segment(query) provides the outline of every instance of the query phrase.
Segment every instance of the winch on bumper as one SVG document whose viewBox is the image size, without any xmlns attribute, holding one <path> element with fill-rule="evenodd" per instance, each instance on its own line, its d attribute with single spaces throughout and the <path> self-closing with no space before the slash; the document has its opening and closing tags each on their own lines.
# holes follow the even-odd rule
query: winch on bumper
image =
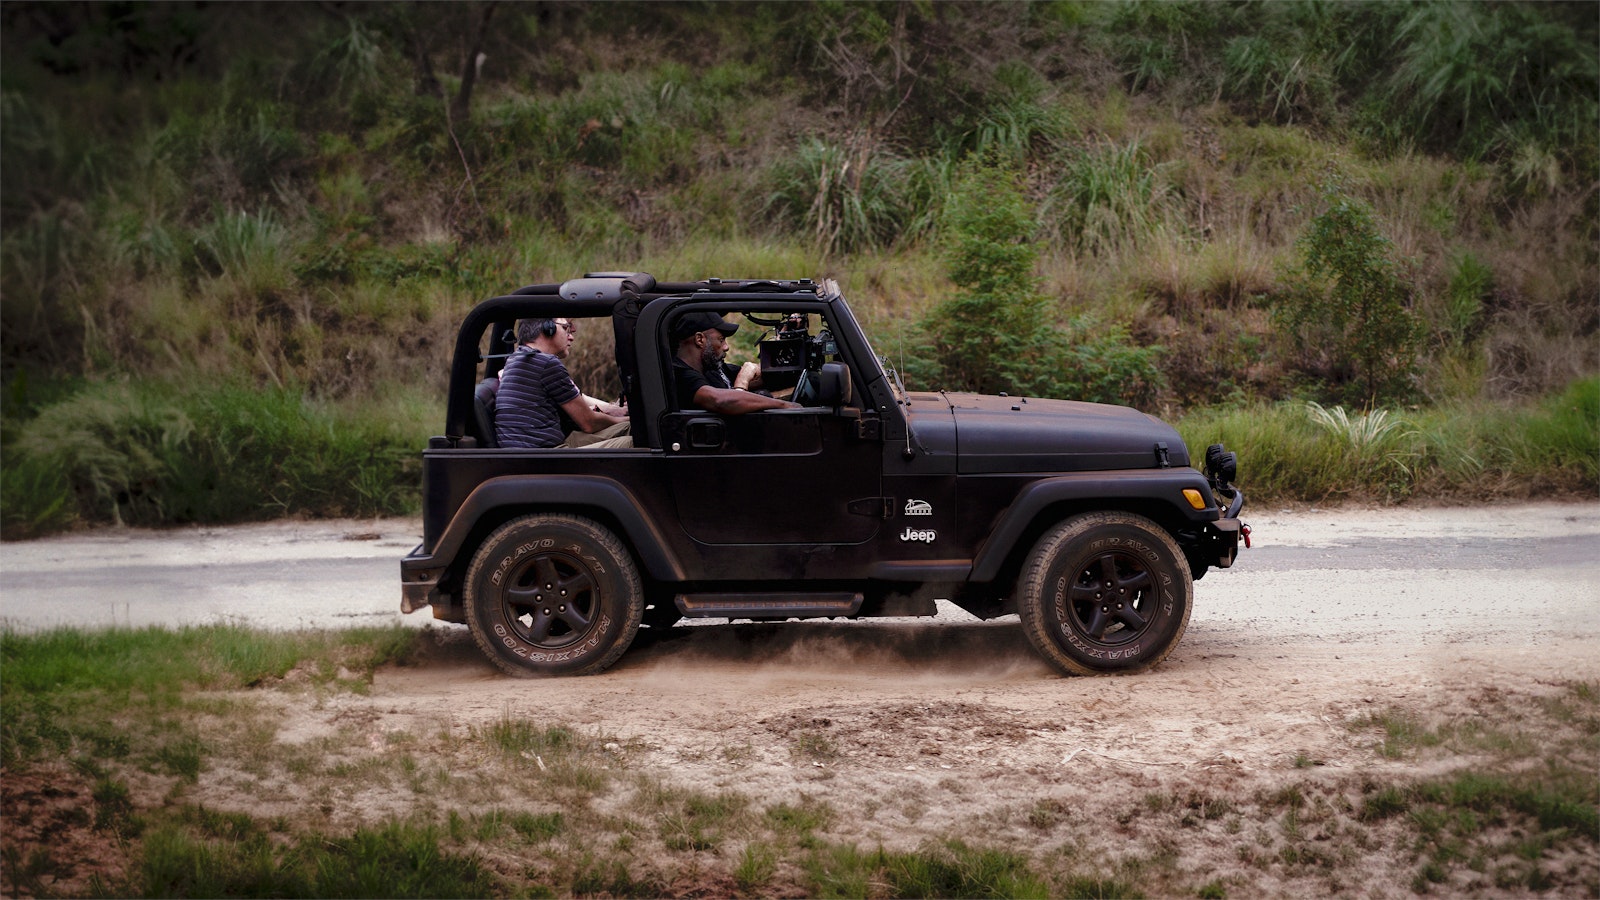
<svg viewBox="0 0 1600 900">
<path fill-rule="evenodd" d="M 1205 474 L 1213 493 L 1229 502 L 1221 518 L 1208 524 L 1200 540 L 1200 557 L 1208 565 L 1220 568 L 1230 568 L 1236 559 L 1241 538 L 1248 549 L 1250 545 L 1250 527 L 1237 517 L 1244 504 L 1244 495 L 1233 483 L 1237 476 L 1237 454 L 1226 450 L 1222 444 L 1214 444 L 1207 448 L 1205 460 Z"/>
</svg>

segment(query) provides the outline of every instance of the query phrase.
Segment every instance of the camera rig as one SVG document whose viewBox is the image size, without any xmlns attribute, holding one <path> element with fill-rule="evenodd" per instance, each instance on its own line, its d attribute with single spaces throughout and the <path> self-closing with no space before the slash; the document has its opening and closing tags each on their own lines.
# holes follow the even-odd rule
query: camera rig
<svg viewBox="0 0 1600 900">
<path fill-rule="evenodd" d="M 824 325 L 816 335 L 811 335 L 809 315 L 794 313 L 774 319 L 746 312 L 746 319 L 770 330 L 761 336 L 757 346 L 763 384 L 771 391 L 797 386 L 806 372 L 818 372 L 824 363 L 838 352 L 837 344 L 831 332 Z"/>
</svg>

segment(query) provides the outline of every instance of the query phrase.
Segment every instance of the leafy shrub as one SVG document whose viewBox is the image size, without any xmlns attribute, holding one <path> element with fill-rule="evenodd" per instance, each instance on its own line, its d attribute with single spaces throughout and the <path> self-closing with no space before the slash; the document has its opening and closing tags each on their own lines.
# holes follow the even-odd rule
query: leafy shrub
<svg viewBox="0 0 1600 900">
<path fill-rule="evenodd" d="M 1473 253 L 1463 252 L 1455 259 L 1444 299 L 1444 307 L 1436 327 L 1447 344 L 1460 345 L 1469 343 L 1476 338 L 1482 327 L 1484 300 L 1490 296 L 1494 286 L 1493 270 Z"/>
<path fill-rule="evenodd" d="M 947 203 L 941 230 L 941 257 L 957 293 L 938 304 L 922 322 L 941 375 L 942 387 L 990 393 L 1010 388 L 1010 379 L 1003 367 L 1019 367 L 1038 362 L 1039 351 L 1048 348 L 1039 331 L 1048 325 L 1033 270 L 1037 252 L 1031 240 L 1034 225 L 1032 211 L 1018 187 L 1015 173 L 1006 167 L 980 163 L 967 166 Z"/>
</svg>

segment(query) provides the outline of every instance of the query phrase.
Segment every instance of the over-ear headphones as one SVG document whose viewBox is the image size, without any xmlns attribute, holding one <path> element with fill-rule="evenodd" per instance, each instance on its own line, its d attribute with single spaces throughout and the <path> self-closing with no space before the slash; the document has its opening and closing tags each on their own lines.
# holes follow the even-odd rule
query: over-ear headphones
<svg viewBox="0 0 1600 900">
<path fill-rule="evenodd" d="M 552 337 L 556 334 L 557 326 L 554 319 L 547 318 L 540 324 L 539 329 L 542 334 L 547 337 Z"/>
</svg>

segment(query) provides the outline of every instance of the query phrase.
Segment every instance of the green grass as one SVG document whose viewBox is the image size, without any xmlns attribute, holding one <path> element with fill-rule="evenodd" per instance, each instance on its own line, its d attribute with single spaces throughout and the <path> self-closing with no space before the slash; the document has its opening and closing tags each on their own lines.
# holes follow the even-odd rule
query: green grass
<svg viewBox="0 0 1600 900">
<path fill-rule="evenodd" d="M 1600 479 L 1600 378 L 1588 378 L 1549 400 L 1512 407 L 1467 403 L 1415 411 L 1383 411 L 1382 427 L 1361 429 L 1377 415 L 1346 416 L 1347 427 L 1330 415 L 1331 426 L 1318 423 L 1314 411 L 1297 404 L 1203 410 L 1188 415 L 1176 423 L 1192 451 L 1220 440 L 1240 454 L 1240 483 L 1252 501 L 1323 501 L 1340 498 L 1402 500 L 1415 496 L 1448 497 L 1523 496 L 1586 492 Z"/>
<path fill-rule="evenodd" d="M 194 780 L 211 750 L 189 722 L 214 706 L 191 695 L 196 691 L 241 689 L 278 681 L 296 667 L 308 671 L 312 683 L 357 690 L 378 666 L 407 660 L 416 651 L 417 631 L 398 627 L 328 632 L 268 632 L 229 626 L 204 626 L 170 630 L 154 628 L 97 630 L 57 629 L 38 633 L 0 632 L 0 662 L 4 702 L 0 704 L 0 755 L 10 767 L 59 754 L 89 763 L 137 757 L 143 766 Z M 339 680 L 339 669 L 356 672 L 353 680 Z"/>
</svg>

